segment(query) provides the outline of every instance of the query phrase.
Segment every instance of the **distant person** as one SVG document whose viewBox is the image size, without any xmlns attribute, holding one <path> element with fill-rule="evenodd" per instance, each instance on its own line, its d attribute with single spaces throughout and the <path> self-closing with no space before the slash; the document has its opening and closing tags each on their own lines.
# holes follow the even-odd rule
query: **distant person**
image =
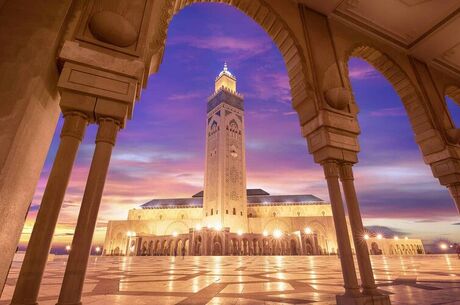
<svg viewBox="0 0 460 305">
<path fill-rule="evenodd" d="M 183 246 L 181 250 L 182 252 L 182 259 L 184 259 L 185 255 L 185 246 Z"/>
</svg>

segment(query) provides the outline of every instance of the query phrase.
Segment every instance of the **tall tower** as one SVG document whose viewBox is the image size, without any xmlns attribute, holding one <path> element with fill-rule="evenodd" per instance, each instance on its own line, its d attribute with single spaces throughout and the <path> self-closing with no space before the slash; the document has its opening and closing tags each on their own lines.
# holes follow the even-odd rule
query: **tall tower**
<svg viewBox="0 0 460 305">
<path fill-rule="evenodd" d="M 207 110 L 205 177 L 203 209 L 203 217 L 205 225 L 229 227 L 232 232 L 242 231 L 246 233 L 248 229 L 247 210 L 246 174 L 244 128 L 244 119 L 243 96 L 236 92 L 236 79 L 229 71 L 225 63 L 224 67 L 215 80 L 215 90 L 212 96 L 208 99 Z"/>
</svg>

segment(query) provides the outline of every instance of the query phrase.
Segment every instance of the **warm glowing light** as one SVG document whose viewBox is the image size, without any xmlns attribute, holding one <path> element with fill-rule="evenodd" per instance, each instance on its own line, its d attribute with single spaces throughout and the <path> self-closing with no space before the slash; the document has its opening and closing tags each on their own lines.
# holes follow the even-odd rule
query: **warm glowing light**
<svg viewBox="0 0 460 305">
<path fill-rule="evenodd" d="M 445 250 L 448 249 L 448 245 L 444 243 L 443 243 L 439 245 L 439 247 L 441 250 Z"/>
<path fill-rule="evenodd" d="M 222 225 L 221 224 L 217 224 L 215 227 L 215 229 L 219 231 L 222 230 Z"/>
<path fill-rule="evenodd" d="M 65 249 L 67 250 L 65 251 L 70 251 L 71 250 L 71 246 L 70 245 L 66 245 Z"/>
<path fill-rule="evenodd" d="M 174 232 L 172 233 L 173 237 L 177 237 L 178 235 L 178 233 L 176 232 Z"/>
<path fill-rule="evenodd" d="M 276 238 L 280 238 L 283 234 L 281 230 L 277 229 L 275 231 L 274 229 L 273 236 Z"/>
<path fill-rule="evenodd" d="M 212 225 L 210 224 L 208 224 L 207 227 L 208 229 L 212 229 Z"/>
<path fill-rule="evenodd" d="M 128 237 L 133 237 L 137 234 L 136 233 L 132 231 L 128 231 L 127 234 Z"/>
<path fill-rule="evenodd" d="M 95 249 L 95 252 L 98 253 L 102 250 L 101 249 L 98 245 Z"/>
<path fill-rule="evenodd" d="M 202 225 L 198 224 L 195 226 L 196 231 L 200 231 L 202 227 L 200 226 Z"/>
<path fill-rule="evenodd" d="M 405 239 L 406 240 L 410 239 L 406 236 Z"/>
<path fill-rule="evenodd" d="M 399 237 L 398 236 L 394 236 L 395 241 L 396 240 L 399 240 Z"/>
<path fill-rule="evenodd" d="M 383 238 L 382 234 L 377 234 L 377 239 L 382 239 Z"/>
<path fill-rule="evenodd" d="M 237 233 L 239 236 L 243 235 L 243 234 L 242 230 L 238 230 Z"/>
<path fill-rule="evenodd" d="M 364 237 L 365 240 L 368 240 L 370 238 L 368 234 L 365 234 Z"/>
<path fill-rule="evenodd" d="M 263 231 L 263 236 L 266 236 L 264 237 L 268 236 L 268 232 L 267 231 Z"/>
<path fill-rule="evenodd" d="M 306 227 L 304 230 L 305 234 L 311 234 L 312 232 L 311 228 L 310 227 Z"/>
</svg>

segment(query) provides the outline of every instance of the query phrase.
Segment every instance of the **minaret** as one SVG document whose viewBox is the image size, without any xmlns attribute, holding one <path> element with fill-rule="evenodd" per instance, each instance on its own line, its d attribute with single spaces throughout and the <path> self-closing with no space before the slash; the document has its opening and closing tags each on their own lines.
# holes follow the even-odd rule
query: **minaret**
<svg viewBox="0 0 460 305">
<path fill-rule="evenodd" d="M 247 211 L 246 178 L 243 96 L 236 92 L 236 79 L 228 69 L 226 62 L 223 69 L 215 80 L 215 90 L 212 96 L 208 99 L 207 110 L 205 177 L 203 209 L 204 225 L 223 228 L 229 227 L 232 232 L 247 232 L 248 228 Z"/>
</svg>

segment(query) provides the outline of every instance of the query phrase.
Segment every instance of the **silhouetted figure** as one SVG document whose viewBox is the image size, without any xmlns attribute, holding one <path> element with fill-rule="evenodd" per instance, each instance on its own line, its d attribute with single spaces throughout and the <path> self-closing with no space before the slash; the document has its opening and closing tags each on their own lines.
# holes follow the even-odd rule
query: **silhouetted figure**
<svg viewBox="0 0 460 305">
<path fill-rule="evenodd" d="M 181 250 L 182 252 L 182 259 L 184 259 L 185 255 L 185 246 L 181 248 L 183 249 Z"/>
</svg>

